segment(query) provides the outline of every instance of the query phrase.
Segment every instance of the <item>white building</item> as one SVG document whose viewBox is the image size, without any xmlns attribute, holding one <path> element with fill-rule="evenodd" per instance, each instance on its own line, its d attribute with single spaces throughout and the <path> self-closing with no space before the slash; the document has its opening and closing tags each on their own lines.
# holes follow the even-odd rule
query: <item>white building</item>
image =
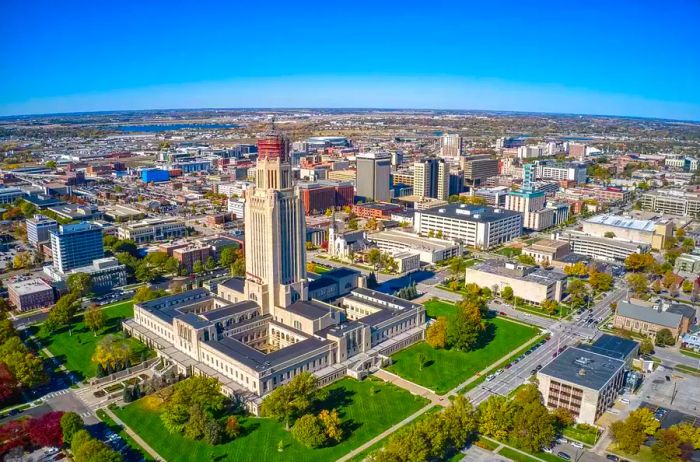
<svg viewBox="0 0 700 462">
<path fill-rule="evenodd" d="M 241 198 L 235 199 L 237 198 L 229 198 L 227 202 L 227 211 L 235 215 L 236 219 L 243 219 L 245 216 L 245 200 Z"/>
<path fill-rule="evenodd" d="M 411 250 L 415 251 L 419 254 L 421 262 L 431 264 L 450 259 L 462 255 L 462 249 L 460 245 L 444 239 L 430 238 L 418 236 L 414 234 L 395 230 L 380 231 L 382 232 L 372 233 L 367 235 L 367 240 L 376 244 L 378 248 L 384 251 L 404 251 Z"/>
<path fill-rule="evenodd" d="M 449 134 L 445 133 L 440 139 L 440 153 L 441 157 L 446 158 L 450 158 L 457 159 L 461 155 L 462 149 L 462 139 L 460 135 L 456 134 Z"/>
<path fill-rule="evenodd" d="M 132 240 L 138 244 L 160 240 L 164 240 L 178 238 L 184 236 L 186 231 L 185 223 L 177 218 L 172 217 L 168 218 L 151 218 L 136 222 L 129 223 L 118 227 L 117 232 L 119 238 Z"/>
<path fill-rule="evenodd" d="M 508 242 L 520 236 L 522 229 L 522 214 L 500 208 L 482 207 L 463 204 L 450 204 L 445 206 L 416 212 L 414 228 L 417 232 L 423 235 L 432 235 L 453 240 L 467 246 L 483 249 L 488 249 Z"/>
</svg>

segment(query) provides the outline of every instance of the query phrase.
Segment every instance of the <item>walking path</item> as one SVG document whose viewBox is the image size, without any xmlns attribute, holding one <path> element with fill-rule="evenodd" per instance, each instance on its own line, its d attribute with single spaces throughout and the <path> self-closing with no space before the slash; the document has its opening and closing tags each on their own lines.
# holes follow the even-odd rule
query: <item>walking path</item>
<svg viewBox="0 0 700 462">
<path fill-rule="evenodd" d="M 356 448 L 337 460 L 337 462 L 346 462 L 370 447 L 387 437 L 407 424 L 413 421 L 435 406 L 432 402 L 425 406 L 410 416 L 406 418 L 360 446 Z"/>
<path fill-rule="evenodd" d="M 128 435 L 132 438 L 152 457 L 157 461 L 164 461 L 166 460 L 162 457 L 150 446 L 135 432 L 115 415 L 110 409 L 105 407 L 104 409 L 105 413 L 124 429 Z"/>
<path fill-rule="evenodd" d="M 444 396 L 439 395 L 427 388 L 405 379 L 395 374 L 383 369 L 380 369 L 373 375 L 387 382 L 391 383 L 410 392 L 411 393 L 428 399 L 435 405 L 446 406 L 450 401 Z"/>
</svg>

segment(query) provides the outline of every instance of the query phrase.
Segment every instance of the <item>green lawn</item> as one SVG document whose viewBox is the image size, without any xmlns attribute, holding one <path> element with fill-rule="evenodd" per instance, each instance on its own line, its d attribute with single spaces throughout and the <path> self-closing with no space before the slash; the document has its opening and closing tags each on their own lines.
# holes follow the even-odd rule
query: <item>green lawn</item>
<svg viewBox="0 0 700 462">
<path fill-rule="evenodd" d="M 503 456 L 516 462 L 538 462 L 538 459 L 528 456 L 516 451 L 506 447 L 502 447 L 498 452 L 498 454 Z"/>
<path fill-rule="evenodd" d="M 133 302 L 126 301 L 107 306 L 103 310 L 107 319 L 105 327 L 95 336 L 85 325 L 82 320 L 83 314 L 77 316 L 78 321 L 73 325 L 72 329 L 62 329 L 51 334 L 47 334 L 37 327 L 32 328 L 35 335 L 48 350 L 63 363 L 67 369 L 79 376 L 81 380 L 95 376 L 96 368 L 91 358 L 99 341 L 107 335 L 111 334 L 119 338 L 125 338 L 120 329 L 122 320 L 133 316 Z M 139 362 L 143 353 L 150 354 L 145 345 L 133 338 L 126 339 L 131 345 L 134 353 L 133 362 Z"/>
<path fill-rule="evenodd" d="M 519 256 L 522 252 L 522 249 L 518 248 L 510 247 L 505 247 L 496 251 L 495 253 L 501 255 L 511 258 L 515 256 Z"/>
<path fill-rule="evenodd" d="M 472 376 L 515 350 L 538 333 L 537 329 L 497 317 L 486 321 L 487 327 L 482 345 L 475 350 L 468 352 L 434 349 L 425 342 L 418 343 L 392 356 L 393 364 L 387 369 L 406 379 L 428 388 L 439 394 L 444 394 Z M 440 301 L 430 301 L 424 304 L 429 317 L 445 316 L 450 319 L 456 315 L 456 306 Z M 418 356 L 421 352 L 427 359 L 427 364 L 421 372 L 418 367 Z"/>
<path fill-rule="evenodd" d="M 596 442 L 599 436 L 598 431 L 595 427 L 589 428 L 581 427 L 578 425 L 568 427 L 563 430 L 563 434 L 566 438 L 576 440 L 588 445 L 593 446 Z"/>
<path fill-rule="evenodd" d="M 696 352 L 692 350 L 683 349 L 679 349 L 680 353 L 690 357 L 696 358 L 700 358 L 700 353 Z"/>
<path fill-rule="evenodd" d="M 251 417 L 242 418 L 243 435 L 235 440 L 221 445 L 212 446 L 200 441 L 191 441 L 178 434 L 171 434 L 164 429 L 157 410 L 148 406 L 149 396 L 114 412 L 163 457 L 170 462 L 187 461 L 229 460 L 239 462 L 260 462 L 278 460 L 316 461 L 333 461 L 415 412 L 428 403 L 426 399 L 415 396 L 393 385 L 370 379 L 360 382 L 347 378 L 326 387 L 329 392 L 328 400 L 321 407 L 338 409 L 346 431 L 349 435 L 344 441 L 334 446 L 313 450 L 307 448 L 296 441 L 289 432 L 285 431 L 283 425 L 274 420 Z M 284 444 L 284 452 L 278 452 L 277 448 L 280 441 Z"/>
<path fill-rule="evenodd" d="M 97 417 L 113 432 L 119 434 L 121 438 L 125 441 L 132 451 L 138 454 L 144 461 L 149 462 L 155 460 L 140 446 L 139 446 L 133 438 L 127 434 L 125 430 L 114 421 L 103 409 L 99 409 L 96 413 Z"/>
</svg>

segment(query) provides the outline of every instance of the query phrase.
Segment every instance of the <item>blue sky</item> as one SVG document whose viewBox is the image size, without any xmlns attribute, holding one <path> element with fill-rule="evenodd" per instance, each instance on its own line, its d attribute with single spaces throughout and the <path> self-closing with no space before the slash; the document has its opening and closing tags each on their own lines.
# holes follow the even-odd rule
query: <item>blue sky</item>
<svg viewBox="0 0 700 462">
<path fill-rule="evenodd" d="M 366 107 L 476 109 L 608 114 L 700 120 L 700 1 L 570 1 L 415 2 L 411 1 L 296 2 L 132 1 L 110 2 L 3 0 L 3 39 L 0 44 L 0 115 L 78 111 L 198 107 Z"/>
</svg>

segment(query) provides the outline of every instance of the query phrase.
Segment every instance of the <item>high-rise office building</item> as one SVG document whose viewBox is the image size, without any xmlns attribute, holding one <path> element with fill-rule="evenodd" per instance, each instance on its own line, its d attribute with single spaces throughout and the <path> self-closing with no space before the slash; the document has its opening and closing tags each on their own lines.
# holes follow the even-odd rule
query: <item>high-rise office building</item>
<svg viewBox="0 0 700 462">
<path fill-rule="evenodd" d="M 454 134 L 444 134 L 440 139 L 440 153 L 441 157 L 454 158 L 454 159 L 458 158 L 461 154 L 462 150 L 462 139 L 460 135 Z"/>
<path fill-rule="evenodd" d="M 498 160 L 494 159 L 487 155 L 482 155 L 480 156 L 465 156 L 460 159 L 461 167 L 464 173 L 464 177 L 465 183 L 471 186 L 480 186 L 485 184 L 487 179 L 498 175 Z"/>
<path fill-rule="evenodd" d="M 449 166 L 443 159 L 429 158 L 414 163 L 414 195 L 420 198 L 428 197 L 446 200 L 449 195 Z"/>
<path fill-rule="evenodd" d="M 72 269 L 92 264 L 93 260 L 104 257 L 103 238 L 102 228 L 95 224 L 87 222 L 82 223 L 63 225 L 56 230 L 50 232 L 50 236 L 54 269 L 61 273 L 65 273 Z"/>
<path fill-rule="evenodd" d="M 50 238 L 50 232 L 58 229 L 58 225 L 56 221 L 45 216 L 37 214 L 33 218 L 26 220 L 27 239 L 30 244 L 36 247 L 43 243 L 49 242 Z"/>
<path fill-rule="evenodd" d="M 366 201 L 389 201 L 391 198 L 389 187 L 391 168 L 391 157 L 388 153 L 380 152 L 370 153 L 358 154 L 356 158 L 357 167 L 356 182 L 356 195 Z"/>
<path fill-rule="evenodd" d="M 308 300 L 308 285 L 306 276 L 305 225 L 303 204 L 298 192 L 292 185 L 292 175 L 289 157 L 289 141 L 284 135 L 273 132 L 258 140 L 258 156 L 255 186 L 247 189 L 245 193 L 245 227 L 246 275 L 245 294 L 247 298 L 258 303 L 265 314 L 269 313 L 275 315 L 276 310 L 285 309 L 298 300 Z"/>
</svg>

